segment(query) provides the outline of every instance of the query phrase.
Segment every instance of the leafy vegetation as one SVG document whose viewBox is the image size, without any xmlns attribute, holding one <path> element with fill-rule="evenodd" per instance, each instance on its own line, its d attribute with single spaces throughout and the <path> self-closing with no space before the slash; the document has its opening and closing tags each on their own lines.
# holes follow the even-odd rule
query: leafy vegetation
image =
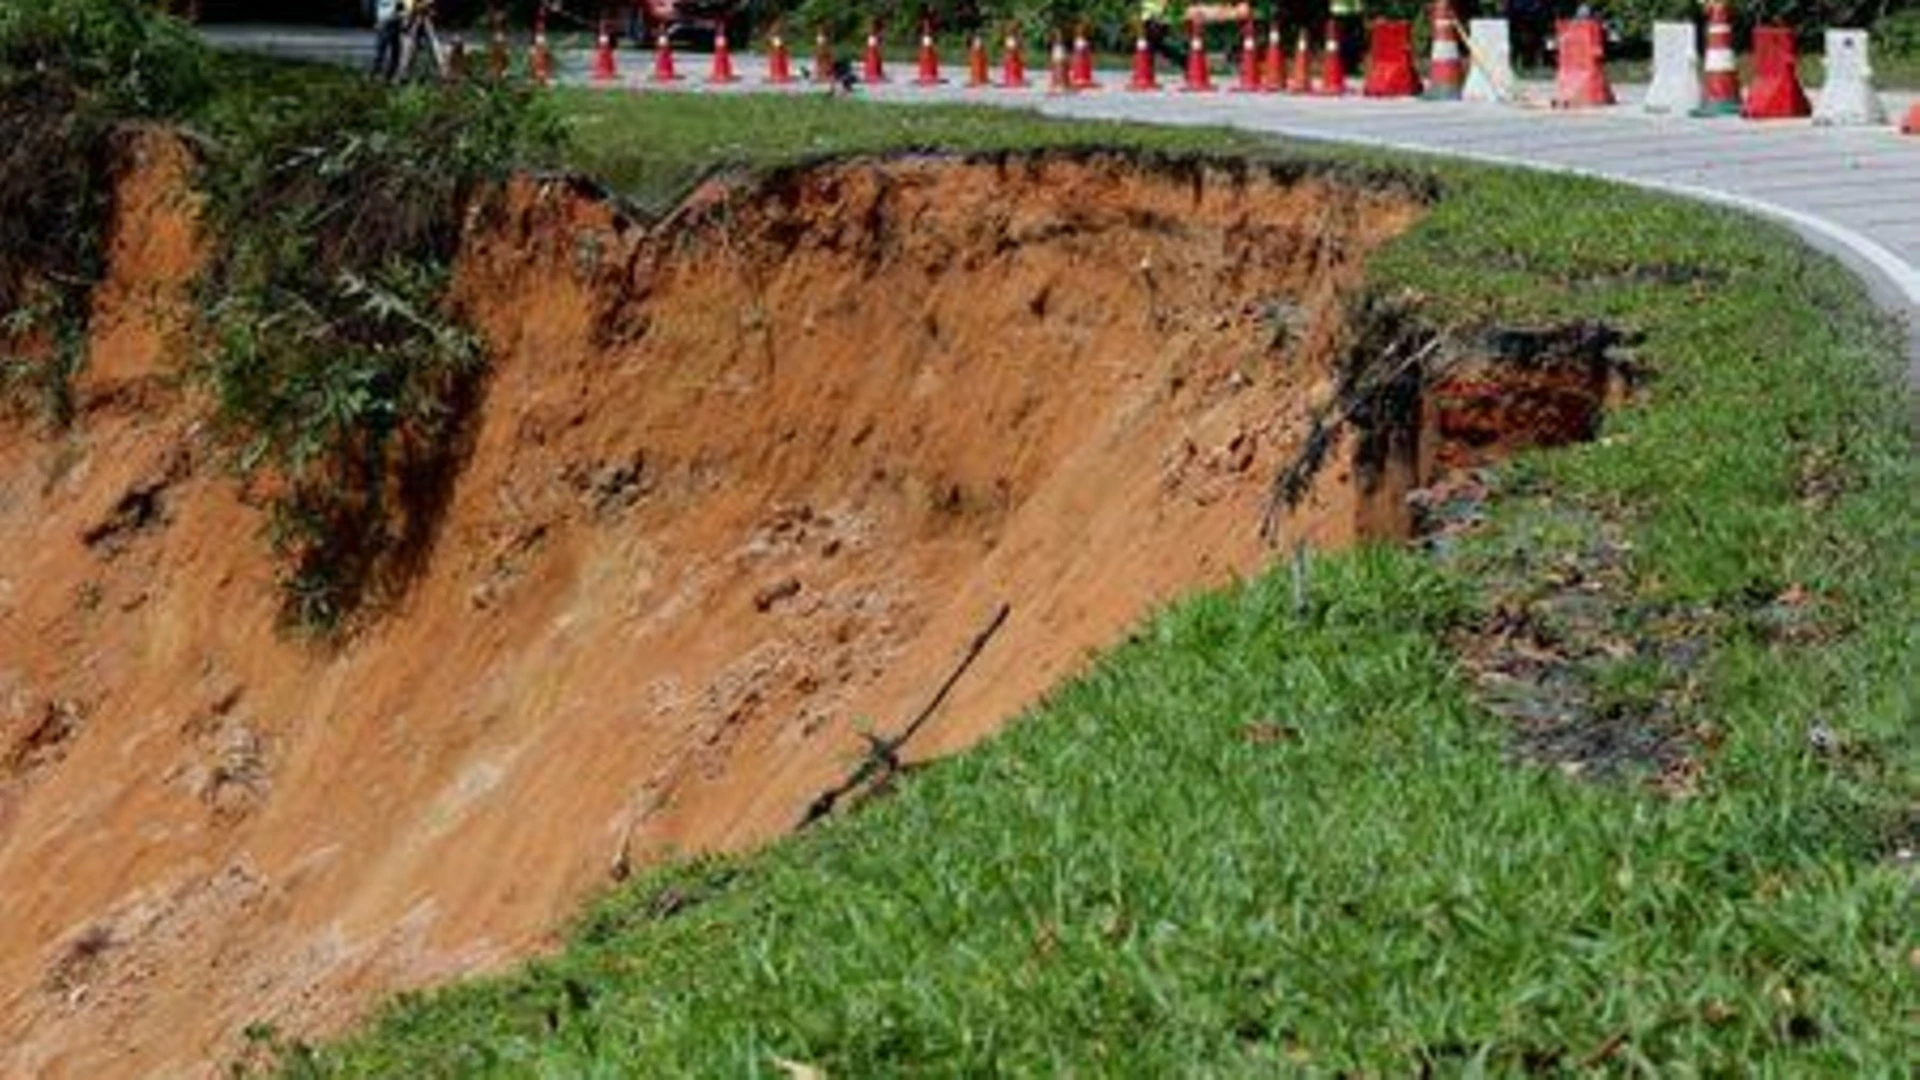
<svg viewBox="0 0 1920 1080">
<path fill-rule="evenodd" d="M 209 349 L 197 372 L 215 404 L 215 421 L 234 446 L 241 474 L 272 486 L 270 536 L 284 560 L 290 615 L 301 626 L 332 628 L 382 579 L 404 581 L 435 525 L 484 364 L 478 345 L 443 306 L 442 298 L 466 211 L 518 165 L 539 163 L 557 146 L 558 130 L 524 91 L 475 85 L 390 91 L 355 80 L 300 96 L 251 101 L 228 117 L 209 177 L 209 222 L 223 247 L 202 288 Z"/>
<path fill-rule="evenodd" d="M 0 302 L 0 412 L 31 411 L 60 426 L 72 420 L 71 381 L 80 364 L 87 298 L 101 275 L 116 126 L 131 120 L 173 118 L 197 106 L 208 93 L 194 43 L 177 24 L 144 16 L 135 7 L 84 0 L 49 0 L 0 8 L 0 130 L 8 133 L 0 156 Z"/>
<path fill-rule="evenodd" d="M 1078 1071 L 1133 1074 L 1664 1071 L 1890 1076 L 1906 1071 L 1920 990 L 1913 867 L 1896 853 L 1920 846 L 1920 705 L 1914 697 L 1920 581 L 1910 509 L 1919 484 L 1899 381 L 1899 345 L 1845 274 L 1774 229 L 1725 213 L 1585 181 L 1430 165 L 1447 194 L 1422 223 L 1374 258 L 1368 288 L 1440 326 L 1471 330 L 1593 319 L 1634 333 L 1650 380 L 1593 444 L 1525 457 L 1474 478 L 1493 495 L 1471 509 L 1480 522 L 1415 549 L 1368 549 L 1315 561 L 1302 604 L 1284 572 L 1179 604 L 983 748 L 930 768 L 890 798 L 756 855 L 664 868 L 608 895 L 578 923 L 561 953 L 500 977 L 398 1000 L 361 1034 L 322 1049 L 278 1042 L 289 1075 L 771 1075 L 793 1061 L 836 1075 Z M 812 103 L 711 102 L 704 146 L 672 135 L 681 101 L 588 110 L 580 141 L 593 162 L 640 143 L 663 157 L 629 174 L 653 196 L 711 165 L 783 161 L 806 149 Z M 1599 783 L 1532 752 L 1488 690 L 1515 673 L 1483 668 L 1474 644 L 1518 623 L 1564 681 L 1522 688 L 1589 703 L 1574 721 L 1601 735 L 1622 725 L 1658 730 L 1680 756 L 1634 760 Z M 917 146 L 1044 142 L 1034 118 L 921 112 L 893 137 Z M 850 129 L 882 133 L 898 118 L 877 107 L 838 104 Z M 1060 125 L 1060 141 L 1161 137 Z"/>
</svg>

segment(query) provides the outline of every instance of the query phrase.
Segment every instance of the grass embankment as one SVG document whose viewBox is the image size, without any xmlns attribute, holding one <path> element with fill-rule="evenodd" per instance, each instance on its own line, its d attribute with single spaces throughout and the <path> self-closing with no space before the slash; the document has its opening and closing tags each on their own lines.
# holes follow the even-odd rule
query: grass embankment
<svg viewBox="0 0 1920 1080">
<path fill-rule="evenodd" d="M 784 1058 L 855 1077 L 910 1070 L 1175 1074 L 1196 1071 L 1621 1069 L 1894 1076 L 1909 1069 L 1920 996 L 1913 875 L 1893 855 L 1920 831 L 1920 735 L 1915 726 L 1920 593 L 1911 516 L 1917 484 L 1894 345 L 1848 277 L 1771 226 L 1585 181 L 1437 167 L 1447 192 L 1426 221 L 1375 259 L 1373 290 L 1419 297 L 1425 319 L 1458 327 L 1594 318 L 1643 332 L 1644 400 L 1610 418 L 1602 440 L 1497 469 L 1487 522 L 1441 550 L 1373 549 L 1316 560 L 1302 611 L 1283 572 L 1177 605 L 985 747 L 930 769 L 893 798 L 750 857 L 667 868 L 613 892 L 583 918 L 561 953 L 504 976 L 398 1001 L 357 1037 L 285 1060 L 296 1071 L 347 1074 L 770 1075 Z M 1225 145 L 1218 135 L 1054 126 L 1015 114 L 892 110 L 837 102 L 572 97 L 583 162 L 654 198 L 708 165 L 882 146 L 1094 141 Z M 1486 634 L 1495 610 L 1532 619 L 1557 646 L 1565 690 L 1587 703 L 1587 724 L 1655 724 L 1685 749 L 1681 769 L 1598 780 L 1515 760 L 1513 725 L 1477 704 L 1477 680 L 1449 643 Z"/>
</svg>

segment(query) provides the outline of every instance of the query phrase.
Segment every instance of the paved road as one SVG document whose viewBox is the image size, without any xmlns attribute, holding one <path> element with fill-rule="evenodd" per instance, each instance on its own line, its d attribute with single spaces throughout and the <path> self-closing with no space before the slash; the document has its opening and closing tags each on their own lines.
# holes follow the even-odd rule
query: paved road
<svg viewBox="0 0 1920 1080">
<path fill-rule="evenodd" d="M 923 89 L 907 85 L 911 69 L 891 71 L 896 83 L 861 91 L 878 100 L 983 102 L 1031 107 L 1049 115 L 1186 124 L 1216 124 L 1304 139 L 1365 145 L 1608 178 L 1748 210 L 1787 223 L 1817 246 L 1838 256 L 1865 280 L 1883 306 L 1907 319 L 1911 383 L 1920 387 L 1920 136 L 1902 136 L 1893 128 L 1821 128 L 1804 121 L 1763 122 L 1652 117 L 1637 106 L 1640 88 L 1622 87 L 1622 107 L 1568 112 L 1543 108 L 1544 87 L 1526 89 L 1535 104 L 1519 106 L 1347 98 L 1332 100 L 1277 95 L 1130 93 L 1119 90 L 1123 74 L 1103 73 L 1109 90 L 1071 95 L 963 89 L 963 71 L 949 66 L 945 88 Z M 352 31 L 218 26 L 205 32 L 218 45 L 320 60 L 364 63 L 371 38 Z M 679 92 L 748 92 L 762 87 L 763 63 L 753 56 L 735 58 L 743 83 L 720 91 L 702 85 L 708 57 L 681 55 Z M 645 89 L 651 54 L 622 52 L 622 86 Z M 559 58 L 564 80 L 583 81 L 588 56 L 572 51 Z M 1889 109 L 1899 116 L 1916 99 L 1911 94 L 1885 94 Z"/>
</svg>

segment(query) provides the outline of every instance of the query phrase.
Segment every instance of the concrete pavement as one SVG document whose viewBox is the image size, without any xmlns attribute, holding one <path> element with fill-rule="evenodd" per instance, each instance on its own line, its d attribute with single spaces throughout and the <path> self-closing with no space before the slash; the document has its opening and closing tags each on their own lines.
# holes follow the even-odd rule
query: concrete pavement
<svg viewBox="0 0 1920 1080">
<path fill-rule="evenodd" d="M 1604 178 L 1742 209 L 1784 222 L 1859 273 L 1885 308 L 1905 318 L 1910 339 L 1910 382 L 1920 386 L 1920 136 L 1903 136 L 1894 128 L 1822 128 L 1805 121 L 1752 122 L 1650 116 L 1638 107 L 1642 88 L 1621 87 L 1621 107 L 1561 112 L 1545 108 L 1546 87 L 1524 86 L 1521 105 L 1235 94 L 1128 93 L 1123 72 L 1101 72 L 1105 90 L 1067 95 L 963 88 L 965 70 L 948 64 L 945 87 L 911 87 L 912 66 L 892 66 L 892 83 L 859 91 L 874 100 L 906 102 L 966 102 L 1031 108 L 1051 116 L 1230 127 L 1306 140 L 1344 143 Z M 214 44 L 309 59 L 362 63 L 370 56 L 370 34 L 310 29 L 212 27 L 204 32 Z M 686 53 L 678 58 L 683 80 L 671 92 L 728 93 L 766 91 L 763 59 L 736 53 L 741 83 L 722 89 L 703 85 L 708 57 Z M 621 80 L 609 91 L 656 89 L 646 82 L 652 54 L 621 51 Z M 584 84 L 589 55 L 575 50 L 557 58 L 563 81 Z M 1890 113 L 1900 116 L 1915 99 L 1912 94 L 1883 93 Z M 1029 78 L 1044 85 L 1044 63 L 1038 49 L 1029 49 Z M 806 60 L 804 48 L 795 57 L 796 71 Z"/>
</svg>

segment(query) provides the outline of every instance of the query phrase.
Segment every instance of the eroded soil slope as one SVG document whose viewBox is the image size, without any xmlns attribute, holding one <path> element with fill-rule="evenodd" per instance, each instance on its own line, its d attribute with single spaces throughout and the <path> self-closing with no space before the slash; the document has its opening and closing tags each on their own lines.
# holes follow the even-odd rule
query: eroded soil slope
<svg viewBox="0 0 1920 1080">
<path fill-rule="evenodd" d="M 196 425 L 196 404 L 163 377 L 193 250 L 190 202 L 150 191 L 178 186 L 179 162 L 157 161 L 122 190 L 114 285 L 103 291 L 79 428 L 54 442 L 14 426 L 0 444 L 0 1072 L 90 1075 L 213 1072 L 255 1019 L 301 1034 L 335 1028 L 385 992 L 474 971 L 535 950 L 617 862 L 756 843 L 787 830 L 859 753 L 861 727 L 894 728 L 918 709 L 998 603 L 1013 614 L 912 753 L 946 753 L 982 737 L 1175 594 L 1255 571 L 1270 554 L 1256 532 L 1269 483 L 1300 444 L 1309 407 L 1327 400 L 1343 335 L 1338 302 L 1370 249 L 1412 221 L 1411 201 L 1334 184 L 1083 160 L 846 163 L 779 176 L 748 192 L 715 187 L 651 229 L 561 182 L 524 182 L 471 223 L 456 290 L 496 361 L 432 550 L 410 588 L 337 651 L 305 645 L 275 630 L 279 599 L 260 523 Z M 1291 529 L 1326 545 L 1351 540 L 1375 515 L 1334 466 Z"/>
</svg>

